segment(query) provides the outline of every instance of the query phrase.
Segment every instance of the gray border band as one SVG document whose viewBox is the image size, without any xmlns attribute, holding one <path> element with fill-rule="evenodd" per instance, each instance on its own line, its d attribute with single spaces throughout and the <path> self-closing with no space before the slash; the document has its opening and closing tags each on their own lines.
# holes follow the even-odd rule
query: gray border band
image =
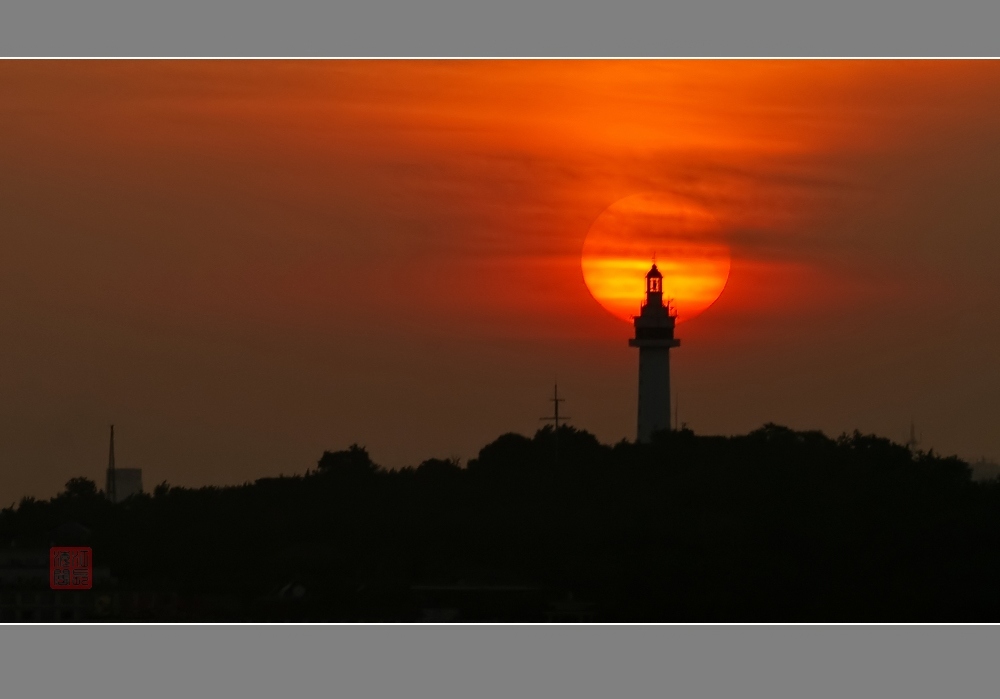
<svg viewBox="0 0 1000 699">
<path fill-rule="evenodd" d="M 763 698 L 778 699 L 865 697 L 891 698 L 994 697 L 1000 684 L 1000 672 L 995 661 L 998 627 L 868 627 L 860 626 L 740 627 L 706 626 L 560 627 L 504 626 L 474 627 L 422 626 L 192 627 L 54 626 L 0 628 L 0 687 L 5 697 L 93 696 L 98 697 L 333 697 L 534 698 L 554 699 L 672 697 L 687 699 Z"/>
<path fill-rule="evenodd" d="M 805 3 L 794 0 L 706 0 L 682 3 L 651 0 L 577 0 L 498 0 L 471 2 L 464 0 L 374 0 L 348 2 L 232 0 L 173 0 L 165 2 L 118 0 L 9 0 L 0 5 L 0 54 L 8 56 L 93 57 L 296 57 L 300 56 L 407 57 L 679 57 L 986 56 L 998 56 L 1000 4 L 988 0 L 929 3 L 925 0 L 843 0 Z"/>
</svg>

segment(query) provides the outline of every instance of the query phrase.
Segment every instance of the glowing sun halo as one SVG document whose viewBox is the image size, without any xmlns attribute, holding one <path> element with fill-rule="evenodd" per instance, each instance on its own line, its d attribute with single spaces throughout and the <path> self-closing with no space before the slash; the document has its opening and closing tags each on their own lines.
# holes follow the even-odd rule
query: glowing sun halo
<svg viewBox="0 0 1000 699">
<path fill-rule="evenodd" d="M 663 274 L 664 299 L 670 298 L 677 311 L 677 323 L 691 319 L 707 309 L 721 294 L 727 282 L 730 269 L 730 250 L 722 239 L 720 225 L 708 210 L 696 203 L 676 196 L 660 193 L 643 193 L 627 197 L 612 204 L 593 223 L 584 242 L 581 264 L 585 281 L 591 294 L 609 312 L 627 322 L 639 312 L 644 296 L 644 279 L 655 253 L 657 267 Z"/>
</svg>

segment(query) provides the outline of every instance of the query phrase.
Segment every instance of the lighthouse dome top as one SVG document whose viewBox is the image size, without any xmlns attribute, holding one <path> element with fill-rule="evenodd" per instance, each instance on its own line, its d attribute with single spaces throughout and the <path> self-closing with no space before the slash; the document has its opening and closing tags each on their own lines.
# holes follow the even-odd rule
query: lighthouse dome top
<svg viewBox="0 0 1000 699">
<path fill-rule="evenodd" d="M 662 274 L 659 271 L 655 263 L 654 263 L 649 271 L 646 276 L 646 279 L 655 278 L 662 278 Z"/>
</svg>

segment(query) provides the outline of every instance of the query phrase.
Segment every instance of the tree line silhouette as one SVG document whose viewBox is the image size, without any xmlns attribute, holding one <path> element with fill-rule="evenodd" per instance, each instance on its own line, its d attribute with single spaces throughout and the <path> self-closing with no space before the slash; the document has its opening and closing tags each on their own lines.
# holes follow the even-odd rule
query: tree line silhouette
<svg viewBox="0 0 1000 699">
<path fill-rule="evenodd" d="M 543 621 L 554 600 L 568 598 L 586 602 L 594 620 L 614 622 L 883 622 L 1000 621 L 1000 482 L 972 482 L 969 465 L 957 458 L 915 451 L 884 438 L 856 433 L 835 438 L 769 424 L 743 437 L 698 436 L 689 430 L 659 432 L 650 444 L 601 444 L 592 434 L 566 426 L 541 428 L 533 437 L 505 433 L 463 466 L 454 460 L 433 458 L 399 471 L 379 468 L 361 445 L 325 453 L 305 475 L 261 479 L 241 486 L 192 489 L 161 484 L 152 491 L 112 505 L 88 478 L 72 478 L 64 492 L 45 502 L 28 498 L 0 512 L 0 540 L 19 546 L 49 546 L 53 530 L 71 521 L 89 528 L 95 563 L 109 566 L 121 588 L 222 596 L 231 601 L 227 611 L 188 612 L 201 620 L 412 621 L 421 619 L 420 589 L 464 589 L 483 596 L 496 589 L 536 591 L 518 603 L 460 618 L 471 620 Z M 297 582 L 301 599 L 284 603 Z"/>
</svg>

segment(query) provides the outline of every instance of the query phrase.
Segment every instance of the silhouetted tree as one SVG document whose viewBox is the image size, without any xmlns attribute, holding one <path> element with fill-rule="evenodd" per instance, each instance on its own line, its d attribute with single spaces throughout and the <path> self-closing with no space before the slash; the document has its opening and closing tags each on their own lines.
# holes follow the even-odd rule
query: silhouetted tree
<svg viewBox="0 0 1000 699">
<path fill-rule="evenodd" d="M 416 472 L 421 476 L 434 478 L 443 477 L 450 477 L 460 474 L 461 470 L 461 466 L 457 459 L 444 459 L 432 458 L 424 461 L 417 467 Z"/>
<path fill-rule="evenodd" d="M 352 444 L 348 449 L 334 452 L 324 452 L 317 465 L 320 474 L 339 474 L 353 477 L 370 475 L 376 472 L 378 468 L 371 459 L 366 449 L 356 444 Z"/>
<path fill-rule="evenodd" d="M 510 471 L 522 471 L 535 465 L 536 459 L 536 448 L 532 440 L 522 435 L 513 433 L 507 433 L 499 437 L 493 442 L 487 445 L 480 450 L 478 457 L 470 460 L 467 467 L 471 473 L 504 474 Z"/>
<path fill-rule="evenodd" d="M 63 495 L 68 498 L 93 498 L 97 496 L 98 490 L 95 482 L 85 477 L 74 477 L 66 483 Z"/>
</svg>

